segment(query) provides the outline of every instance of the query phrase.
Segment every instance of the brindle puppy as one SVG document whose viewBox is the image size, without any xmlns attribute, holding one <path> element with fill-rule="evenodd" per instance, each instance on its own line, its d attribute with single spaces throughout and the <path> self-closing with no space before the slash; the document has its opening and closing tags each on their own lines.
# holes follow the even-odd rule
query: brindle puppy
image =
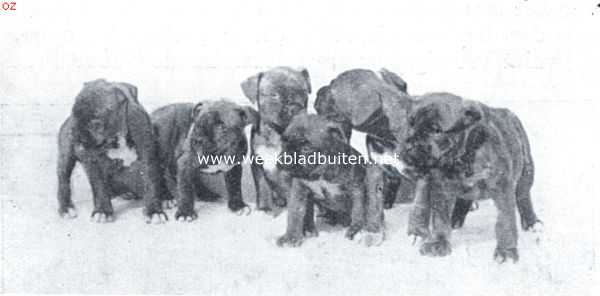
<svg viewBox="0 0 600 296">
<path fill-rule="evenodd" d="M 348 144 L 343 132 L 337 124 L 317 115 L 300 114 L 296 116 L 285 131 L 282 138 L 282 152 L 278 166 L 292 176 L 292 185 L 288 203 L 288 221 L 286 233 L 276 241 L 278 245 L 300 246 L 305 236 L 313 236 L 318 234 L 314 222 L 314 204 L 318 205 L 332 211 L 351 217 L 350 226 L 346 233 L 347 238 L 352 239 L 362 230 L 366 231 L 367 235 L 364 241 L 368 245 L 381 243 L 383 239 L 383 201 L 381 184 L 373 182 L 381 179 L 381 174 L 367 172 L 370 168 L 360 161 L 361 154 Z M 310 155 L 322 155 L 331 157 L 328 163 L 310 162 Z M 332 163 L 333 157 L 344 154 L 348 157 L 346 163 Z M 289 158 L 296 156 L 296 160 Z M 303 156 L 307 161 L 302 161 Z"/>
<path fill-rule="evenodd" d="M 412 213 L 409 232 L 427 237 L 421 248 L 421 254 L 433 256 L 445 256 L 451 252 L 449 240 L 453 221 L 449 217 L 457 197 L 469 201 L 488 198 L 492 198 L 498 210 L 496 225 L 497 246 L 494 253 L 494 258 L 501 263 L 509 259 L 518 260 L 517 242 L 518 232 L 516 218 L 516 208 L 520 211 L 522 229 L 527 230 L 541 226 L 531 204 L 530 191 L 533 183 L 534 169 L 528 138 L 519 119 L 507 109 L 491 108 L 480 103 L 466 100 L 448 93 L 434 93 L 423 96 L 414 107 L 409 118 L 410 130 L 402 156 L 405 162 L 418 178 L 417 195 Z M 431 233 L 428 225 L 431 218 L 432 224 Z"/>
<path fill-rule="evenodd" d="M 76 98 L 71 114 L 60 128 L 58 139 L 59 153 L 57 170 L 59 183 L 58 188 L 59 214 L 65 217 L 75 217 L 76 213 L 71 197 L 70 178 L 76 162 L 81 162 L 90 182 L 93 193 L 94 209 L 91 216 L 95 222 L 112 222 L 114 213 L 110 198 L 123 194 L 130 194 L 137 198 L 142 196 L 145 202 L 144 213 L 147 221 L 161 222 L 167 219 L 161 205 L 161 199 L 170 199 L 165 187 L 156 153 L 156 144 L 149 116 L 137 99 L 137 88 L 131 84 L 114 82 L 101 79 L 85 83 L 83 88 Z"/>
<path fill-rule="evenodd" d="M 291 180 L 287 174 L 277 169 L 275 161 L 281 150 L 281 135 L 295 115 L 302 113 L 306 113 L 308 96 L 311 92 L 310 76 L 306 69 L 295 70 L 288 67 L 277 67 L 267 71 L 261 72 L 245 80 L 241 85 L 243 92 L 250 101 L 257 104 L 260 115 L 258 124 L 253 127 L 251 137 L 251 152 L 255 158 L 260 158 L 251 164 L 256 190 L 256 207 L 261 210 L 266 211 L 276 210 L 275 206 L 280 208 L 285 206 L 291 184 Z"/>
<path fill-rule="evenodd" d="M 250 209 L 243 201 L 241 192 L 242 162 L 247 150 L 247 141 L 244 131 L 245 126 L 254 122 L 257 116 L 256 111 L 248 107 L 243 107 L 225 100 L 201 102 L 195 105 L 183 103 L 167 105 L 153 112 L 151 116 L 159 144 L 160 156 L 169 189 L 178 199 L 178 209 L 174 218 L 181 221 L 193 221 L 197 216 L 194 207 L 194 196 L 207 199 L 216 194 L 210 192 L 202 183 L 202 174 L 224 173 L 226 188 L 228 195 L 228 206 L 230 210 L 240 213 Z"/>
<path fill-rule="evenodd" d="M 347 117 L 347 113 L 336 105 L 336 98 L 342 96 L 348 99 L 353 104 L 359 108 L 363 102 L 360 94 L 371 89 L 385 89 L 386 94 L 391 98 L 397 98 L 400 103 L 407 95 L 407 83 L 395 73 L 383 68 L 377 72 L 366 70 L 356 70 L 345 72 L 333 80 L 330 84 L 319 89 L 314 107 L 318 114 L 323 116 L 332 121 L 339 123 L 343 130 L 347 139 L 351 137 L 353 125 L 351 118 Z M 387 210 L 391 208 L 397 199 L 405 202 L 413 200 L 414 184 L 411 180 L 404 177 L 392 166 L 382 164 L 383 174 L 383 192 L 385 199 L 384 205 Z M 360 129 L 366 126 L 380 126 L 379 130 L 385 132 L 390 125 L 380 118 L 375 116 L 366 123 L 361 123 Z M 366 138 L 367 148 L 370 156 L 377 139 L 384 140 L 391 135 L 383 134 L 379 136 L 368 134 Z"/>
</svg>

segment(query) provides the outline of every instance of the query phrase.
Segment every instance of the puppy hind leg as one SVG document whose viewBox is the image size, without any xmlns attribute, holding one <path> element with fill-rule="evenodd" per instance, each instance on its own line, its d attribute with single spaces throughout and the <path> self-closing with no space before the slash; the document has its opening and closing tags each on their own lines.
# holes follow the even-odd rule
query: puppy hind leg
<svg viewBox="0 0 600 296">
<path fill-rule="evenodd" d="M 540 230 L 542 223 L 538 218 L 533 208 L 530 191 L 533 184 L 533 170 L 528 170 L 526 166 L 522 175 L 519 179 L 517 183 L 516 192 L 516 198 L 517 206 L 519 213 L 521 221 L 521 226 L 523 230 L 527 231 L 531 230 L 535 231 Z"/>
<path fill-rule="evenodd" d="M 76 163 L 76 160 L 70 152 L 64 152 L 59 152 L 59 157 L 57 169 L 58 181 L 58 191 L 57 195 L 59 204 L 58 212 L 61 217 L 70 218 L 75 218 L 77 215 L 72 199 L 71 194 L 71 177 L 73 169 Z"/>
<path fill-rule="evenodd" d="M 467 215 L 471 208 L 473 204 L 472 200 L 457 198 L 452 213 L 451 220 L 451 224 L 452 228 L 456 229 L 461 228 L 464 224 Z"/>
<path fill-rule="evenodd" d="M 494 199 L 494 201 L 498 211 L 497 219 L 495 227 L 497 242 L 497 246 L 494 253 L 494 259 L 499 263 L 503 263 L 509 258 L 516 262 L 519 258 L 517 247 L 518 237 L 518 231 L 516 217 L 516 202 L 514 194 L 511 193 L 515 190 L 510 190 L 503 194 L 498 194 Z"/>
</svg>

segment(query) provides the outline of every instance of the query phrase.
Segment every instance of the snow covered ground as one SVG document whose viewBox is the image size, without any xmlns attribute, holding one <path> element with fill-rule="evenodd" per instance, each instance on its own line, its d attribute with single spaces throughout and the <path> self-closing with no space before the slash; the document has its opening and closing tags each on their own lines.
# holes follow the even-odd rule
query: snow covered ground
<svg viewBox="0 0 600 296">
<path fill-rule="evenodd" d="M 92 204 L 90 188 L 81 169 L 76 169 L 73 195 L 80 216 L 73 220 L 63 220 L 56 215 L 55 135 L 35 135 L 17 128 L 3 136 L 2 245 L 4 292 L 179 293 L 276 295 L 280 294 L 363 295 L 376 291 L 381 294 L 406 293 L 412 295 L 471 295 L 491 291 L 498 295 L 537 295 L 566 294 L 589 295 L 596 268 L 594 248 L 597 243 L 594 226 L 597 202 L 589 203 L 597 192 L 592 190 L 593 181 L 586 163 L 575 163 L 554 157 L 553 153 L 578 153 L 583 160 L 589 152 L 569 145 L 554 147 L 556 134 L 568 136 L 571 126 L 537 129 L 535 119 L 527 127 L 531 131 L 538 172 L 533 192 L 535 206 L 545 223 L 545 231 L 542 235 L 522 233 L 520 237 L 520 263 L 499 266 L 491 260 L 495 242 L 493 230 L 495 211 L 491 202 L 483 202 L 479 210 L 469 215 L 465 228 L 453 234 L 453 253 L 448 258 L 427 258 L 421 256 L 405 235 L 408 205 L 399 205 L 386 212 L 387 238 L 383 246 L 368 248 L 343 238 L 343 229 L 320 225 L 320 236 L 306 241 L 299 249 L 282 249 L 275 246 L 274 239 L 285 231 L 285 212 L 275 218 L 256 211 L 248 216 L 237 216 L 229 212 L 224 202 L 197 202 L 198 220 L 190 224 L 171 221 L 164 225 L 148 225 L 143 222 L 140 202 L 115 200 L 117 222 L 101 225 L 89 221 Z M 66 108 L 46 108 L 42 113 L 45 119 L 35 122 L 45 129 L 58 126 Z M 542 113 L 552 117 L 552 112 L 577 112 L 583 116 L 591 112 L 577 106 L 543 104 Z M 246 201 L 254 201 L 250 177 L 245 169 L 244 192 Z M 5 119 L 22 122 L 23 111 L 2 113 Z M 36 127 L 30 126 L 25 129 L 33 132 Z"/>
<path fill-rule="evenodd" d="M 566 0 L 546 1 L 470 1 L 460 5 L 452 1 L 418 1 L 409 6 L 397 2 L 307 1 L 287 6 L 280 1 L 230 1 L 151 4 L 147 1 L 17 1 L 17 12 L 0 12 L 0 105 L 1 292 L 13 293 L 188 293 L 234 295 L 598 295 L 600 284 L 597 261 L 600 203 L 598 151 L 599 143 L 598 46 L 592 42 L 600 35 L 596 4 Z M 520 233 L 520 261 L 499 266 L 493 260 L 495 210 L 491 202 L 483 202 L 479 210 L 470 214 L 464 228 L 452 234 L 453 254 L 444 258 L 422 258 L 406 236 L 408 205 L 399 205 L 386 212 L 387 239 L 381 246 L 368 248 L 343 238 L 344 229 L 319 225 L 320 237 L 307 240 L 299 249 L 276 248 L 274 239 L 285 232 L 286 212 L 274 218 L 256 211 L 247 217 L 230 214 L 224 202 L 197 203 L 198 219 L 192 223 L 169 222 L 163 225 L 148 225 L 143 222 L 140 202 L 114 201 L 117 215 L 115 223 L 100 225 L 88 221 L 92 209 L 91 190 L 80 167 L 73 176 L 73 197 L 80 217 L 63 221 L 56 213 L 56 134 L 83 82 L 99 78 L 133 83 L 139 87 L 140 100 L 149 111 L 163 104 L 220 96 L 231 97 L 246 105 L 238 83 L 251 75 L 277 65 L 304 66 L 309 70 L 314 93 L 342 71 L 353 68 L 389 68 L 407 80 L 409 92 L 448 91 L 498 107 L 508 107 L 520 117 L 530 137 L 536 172 L 532 196 L 535 208 L 546 226 L 543 235 Z M 255 197 L 247 169 L 244 174 L 244 198 L 251 203 Z M 360 145 L 360 134 L 352 142 Z"/>
</svg>

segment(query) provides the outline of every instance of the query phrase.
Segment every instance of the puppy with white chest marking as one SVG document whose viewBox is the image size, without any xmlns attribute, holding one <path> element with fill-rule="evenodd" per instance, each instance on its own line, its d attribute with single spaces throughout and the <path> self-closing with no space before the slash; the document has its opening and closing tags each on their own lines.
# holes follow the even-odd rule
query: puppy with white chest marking
<svg viewBox="0 0 600 296">
<path fill-rule="evenodd" d="M 76 162 L 82 163 L 92 188 L 94 205 L 92 219 L 97 222 L 112 222 L 114 213 L 110 199 L 125 194 L 138 198 L 143 197 L 145 203 L 144 212 L 147 221 L 159 223 L 168 219 L 162 209 L 161 201 L 171 198 L 165 188 L 157 155 L 157 149 L 150 118 L 137 99 L 137 88 L 129 83 L 110 82 L 100 79 L 85 83 L 83 88 L 76 98 L 71 115 L 61 126 L 58 138 L 59 152 L 57 171 L 59 182 L 58 190 L 59 212 L 63 217 L 75 217 L 76 213 L 71 197 L 70 178 Z"/>
<path fill-rule="evenodd" d="M 295 115 L 305 113 L 307 108 L 308 96 L 311 92 L 310 76 L 306 69 L 294 69 L 287 67 L 277 67 L 251 76 L 240 84 L 245 95 L 249 100 L 257 105 L 260 116 L 257 124 L 252 128 L 251 141 L 251 152 L 255 158 L 261 158 L 252 163 L 252 170 L 256 191 L 256 207 L 260 210 L 269 212 L 285 206 L 291 184 L 291 180 L 287 174 L 276 167 L 276 159 L 281 151 L 281 135 Z"/>
<path fill-rule="evenodd" d="M 382 181 L 385 199 L 385 208 L 389 210 L 398 199 L 405 202 L 413 200 L 414 183 L 403 176 L 390 164 L 388 159 L 380 159 L 370 148 L 374 138 L 383 139 L 389 138 L 389 130 L 390 124 L 388 119 L 380 115 L 382 111 L 373 112 L 371 117 L 360 121 L 354 121 L 347 115 L 356 110 L 357 115 L 361 113 L 361 108 L 365 108 L 363 114 L 369 114 L 374 110 L 370 110 L 368 105 L 362 105 L 371 97 L 386 97 L 382 100 L 391 100 L 400 103 L 408 99 L 406 82 L 395 73 L 384 68 L 376 71 L 357 69 L 344 72 L 330 82 L 330 84 L 319 89 L 314 106 L 318 114 L 340 124 L 344 131 L 347 138 L 350 139 L 353 127 L 359 129 L 374 127 L 378 134 L 367 134 L 366 139 L 370 159 L 379 164 L 384 173 Z M 355 127 L 354 123 L 360 125 Z"/>
<path fill-rule="evenodd" d="M 250 107 L 243 107 L 226 100 L 200 102 L 196 105 L 185 103 L 168 105 L 155 111 L 151 115 L 159 146 L 159 154 L 168 187 L 173 196 L 177 197 L 178 209 L 175 215 L 176 220 L 193 221 L 197 216 L 194 207 L 194 198 L 213 199 L 215 194 L 209 191 L 202 181 L 202 174 L 224 173 L 229 209 L 235 212 L 241 213 L 245 211 L 249 212 L 249 208 L 243 201 L 241 192 L 242 162 L 247 152 L 248 145 L 244 130 L 247 125 L 254 123 L 257 117 L 257 112 Z"/>
<path fill-rule="evenodd" d="M 282 153 L 277 166 L 291 176 L 292 182 L 288 205 L 287 229 L 285 234 L 276 241 L 279 246 L 299 246 L 305 237 L 317 235 L 314 219 L 314 206 L 318 205 L 331 211 L 350 217 L 350 226 L 346 233 L 347 238 L 352 239 L 359 233 L 366 234 L 363 241 L 368 245 L 376 245 L 381 243 L 384 235 L 383 214 L 383 201 L 381 186 L 369 182 L 368 175 L 373 176 L 374 181 L 382 176 L 366 172 L 370 169 L 365 163 L 360 162 L 361 154 L 350 146 L 339 125 L 318 115 L 310 114 L 302 114 L 294 117 L 282 137 Z M 335 156 L 343 156 L 349 161 L 342 161 Z M 325 157 L 320 162 L 315 159 Z M 368 187 L 368 183 L 378 187 Z M 298 158 L 293 161 L 291 157 Z M 314 160 L 309 160 L 312 155 Z"/>
</svg>

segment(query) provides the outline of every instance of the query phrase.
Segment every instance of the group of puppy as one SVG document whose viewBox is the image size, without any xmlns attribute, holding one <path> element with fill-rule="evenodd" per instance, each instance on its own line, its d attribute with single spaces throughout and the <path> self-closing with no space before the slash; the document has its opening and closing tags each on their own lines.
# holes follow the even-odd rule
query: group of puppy
<svg viewBox="0 0 600 296">
<path fill-rule="evenodd" d="M 422 239 L 420 250 L 422 255 L 443 256 L 451 254 L 450 235 L 452 229 L 461 227 L 475 200 L 492 198 L 498 211 L 495 229 L 497 240 L 494 259 L 501 263 L 509 259 L 517 262 L 517 208 L 523 230 L 536 230 L 542 225 L 534 211 L 530 196 L 534 175 L 534 168 L 527 136 L 519 119 L 510 110 L 494 108 L 447 93 L 431 93 L 419 96 L 408 95 L 406 82 L 392 71 L 355 69 L 344 72 L 318 91 L 314 107 L 318 114 L 307 114 L 307 107 L 311 86 L 307 69 L 277 67 L 252 76 L 241 83 L 242 92 L 258 109 L 239 105 L 225 99 L 168 105 L 148 114 L 138 100 L 137 88 L 130 84 L 99 79 L 85 83 L 75 100 L 71 114 L 61 126 L 58 139 L 58 198 L 60 216 L 72 218 L 77 216 L 71 196 L 70 178 L 76 162 L 81 162 L 91 184 L 94 208 L 91 217 L 96 223 L 113 221 L 112 198 L 119 196 L 144 201 L 144 215 L 148 223 L 159 223 L 168 220 L 163 209 L 176 206 L 175 220 L 191 221 L 198 217 L 194 207 L 195 198 L 210 200 L 219 197 L 207 188 L 203 175 L 222 173 L 225 180 L 229 209 L 238 213 L 250 212 L 241 194 L 242 164 L 228 163 L 217 157 L 200 159 L 207 156 L 231 157 L 240 160 L 248 153 L 263 159 L 262 163 L 252 162 L 251 167 L 256 190 L 256 208 L 266 211 L 287 207 L 287 231 L 276 241 L 279 246 L 299 246 L 305 238 L 317 235 L 315 213 L 329 223 L 347 226 L 346 236 L 350 239 L 357 237 L 367 245 L 378 245 L 384 238 L 384 209 L 392 206 L 397 195 L 412 200 L 413 204 L 408 223 L 408 235 Z M 278 154 L 361 155 L 349 143 L 352 129 L 365 132 L 369 163 L 349 164 L 283 163 L 275 161 Z M 250 142 L 246 137 L 244 128 L 252 124 Z"/>
</svg>

